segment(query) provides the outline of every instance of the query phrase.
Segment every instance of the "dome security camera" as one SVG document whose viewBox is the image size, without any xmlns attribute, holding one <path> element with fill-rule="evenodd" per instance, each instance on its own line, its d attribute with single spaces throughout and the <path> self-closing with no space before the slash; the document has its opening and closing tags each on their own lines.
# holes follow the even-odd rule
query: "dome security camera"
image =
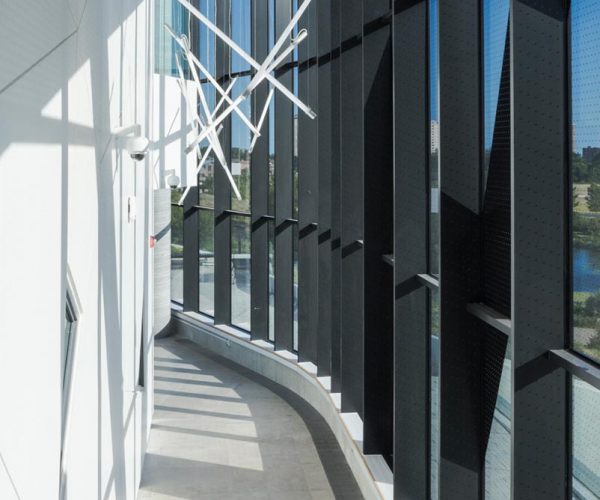
<svg viewBox="0 0 600 500">
<path fill-rule="evenodd" d="M 149 147 L 149 141 L 146 137 L 140 136 L 133 136 L 127 138 L 126 142 L 125 147 L 129 154 L 132 159 L 136 161 L 140 161 L 144 160 L 148 151 Z"/>
</svg>

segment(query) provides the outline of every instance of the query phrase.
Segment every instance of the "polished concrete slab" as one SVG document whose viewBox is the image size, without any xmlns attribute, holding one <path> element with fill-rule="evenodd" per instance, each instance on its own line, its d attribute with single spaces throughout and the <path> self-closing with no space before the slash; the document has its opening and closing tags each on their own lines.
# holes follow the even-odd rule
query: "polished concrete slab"
<svg viewBox="0 0 600 500">
<path fill-rule="evenodd" d="M 358 499 L 362 496 L 334 436 L 322 416 L 297 395 L 267 379 L 210 354 L 188 340 L 168 338 L 155 342 L 155 412 L 138 499 L 341 499 Z"/>
</svg>

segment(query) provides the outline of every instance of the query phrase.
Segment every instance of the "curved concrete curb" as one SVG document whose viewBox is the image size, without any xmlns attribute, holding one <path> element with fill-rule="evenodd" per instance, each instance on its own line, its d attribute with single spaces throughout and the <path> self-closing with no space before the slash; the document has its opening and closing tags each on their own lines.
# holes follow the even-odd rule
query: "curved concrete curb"
<svg viewBox="0 0 600 500">
<path fill-rule="evenodd" d="M 274 351 L 272 344 L 262 341 L 251 341 L 249 335 L 227 327 L 216 327 L 207 322 L 198 314 L 187 312 L 172 311 L 172 334 L 186 338 L 206 349 L 267 378 L 291 390 L 301 397 L 323 416 L 334 434 L 350 468 L 363 494 L 366 499 L 393 499 L 393 477 L 388 465 L 381 455 L 362 455 L 362 421 L 357 413 L 340 413 L 340 394 L 330 392 L 329 377 L 316 377 L 316 366 L 311 363 L 298 363 L 296 354 L 285 351 Z"/>
</svg>

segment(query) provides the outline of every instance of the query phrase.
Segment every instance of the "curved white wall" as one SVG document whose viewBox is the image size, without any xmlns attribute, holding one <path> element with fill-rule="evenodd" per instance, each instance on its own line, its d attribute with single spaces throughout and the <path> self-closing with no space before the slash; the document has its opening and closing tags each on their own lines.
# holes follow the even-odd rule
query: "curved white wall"
<svg viewBox="0 0 600 500">
<path fill-rule="evenodd" d="M 144 131 L 151 130 L 152 74 L 152 0 L 22 0 L 0 4 L 0 232 L 0 392 L 3 410 L 0 419 L 0 499 L 58 499 L 61 438 L 61 340 L 65 322 L 65 281 L 68 262 L 83 310 L 78 324 L 71 399 L 71 414 L 66 461 L 67 499 L 134 499 L 151 418 L 152 345 L 151 334 L 152 280 L 148 237 L 151 233 L 152 161 L 135 163 L 122 151 L 110 133 L 114 128 L 139 123 Z M 146 330 L 145 355 L 146 391 L 136 391 L 143 324 Z M 128 198 L 136 199 L 136 221 L 130 221 L 127 215 Z"/>
</svg>

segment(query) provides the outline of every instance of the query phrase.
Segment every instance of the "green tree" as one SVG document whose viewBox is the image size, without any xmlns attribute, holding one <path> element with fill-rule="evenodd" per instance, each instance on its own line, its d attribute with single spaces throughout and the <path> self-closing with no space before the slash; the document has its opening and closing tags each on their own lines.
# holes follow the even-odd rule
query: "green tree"
<svg viewBox="0 0 600 500">
<path fill-rule="evenodd" d="M 589 172 L 588 179 L 589 177 L 589 182 L 600 183 L 600 155 L 596 155 L 593 159 L 591 164 L 589 167 Z"/>
<path fill-rule="evenodd" d="M 600 185 L 592 183 L 588 189 L 588 204 L 590 211 L 595 212 L 600 212 Z"/>
<path fill-rule="evenodd" d="M 572 153 L 572 165 L 573 181 L 577 183 L 586 183 L 590 181 L 589 176 L 590 176 L 590 172 L 588 164 L 578 153 Z"/>
</svg>

